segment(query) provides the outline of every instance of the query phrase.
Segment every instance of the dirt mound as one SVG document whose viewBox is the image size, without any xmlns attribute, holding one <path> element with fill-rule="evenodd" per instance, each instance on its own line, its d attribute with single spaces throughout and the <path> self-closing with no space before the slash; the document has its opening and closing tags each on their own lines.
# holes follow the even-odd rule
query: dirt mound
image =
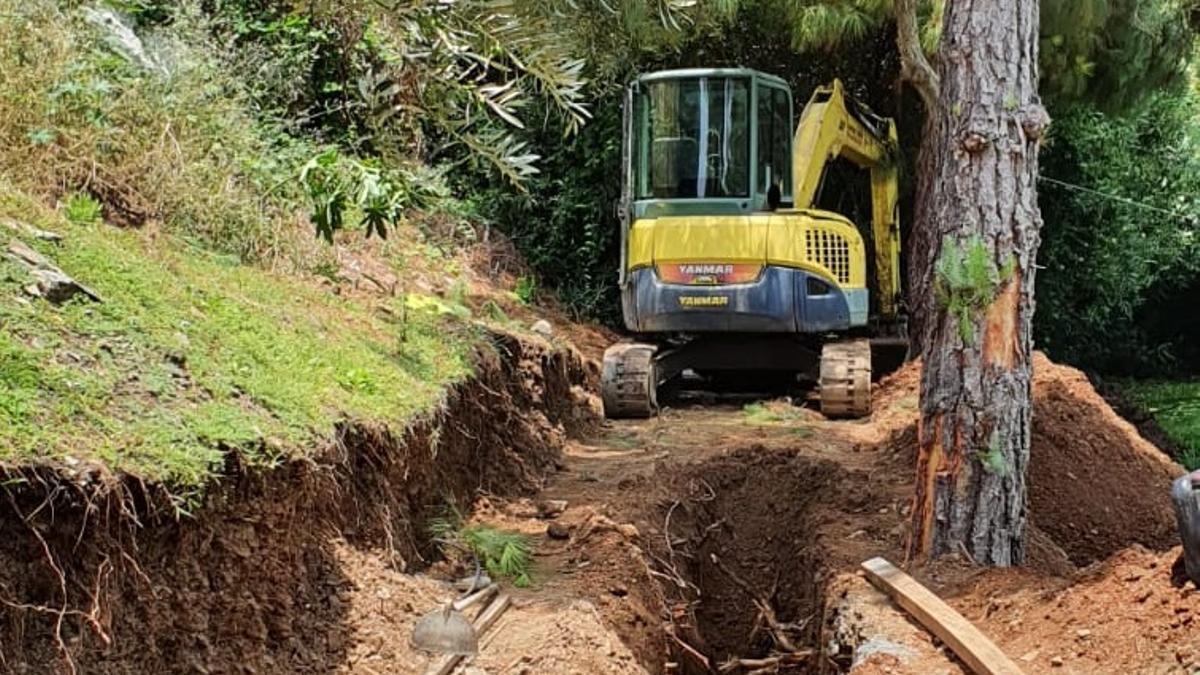
<svg viewBox="0 0 1200 675">
<path fill-rule="evenodd" d="M 434 553 L 425 525 L 448 501 L 468 507 L 480 490 L 500 495 L 533 492 L 557 465 L 566 431 L 580 420 L 570 391 L 588 376 L 582 364 L 562 351 L 551 351 L 496 334 L 494 348 L 481 353 L 476 377 L 450 392 L 441 410 L 400 433 L 346 423 L 319 461 L 295 461 L 265 475 L 246 474 L 231 464 L 229 479 L 211 490 L 207 504 L 193 517 L 174 521 L 135 478 L 99 496 L 65 476 L 40 475 L 37 482 L 18 482 L 31 476 L 13 471 L 0 479 L 6 516 L 0 520 L 0 597 L 9 607 L 0 623 L 0 663 L 19 672 L 333 672 L 374 647 L 397 654 L 394 644 L 367 645 L 371 628 L 356 623 L 352 600 L 363 590 L 345 551 L 366 551 L 400 571 L 422 568 Z M 384 664 L 381 672 L 405 672 L 410 664 L 394 660 Z"/>
<path fill-rule="evenodd" d="M 1028 672 L 1121 673 L 1191 673 L 1200 668 L 1200 596 L 1192 582 L 1183 582 L 1173 565 L 1179 556 L 1179 548 L 1159 553 L 1134 546 L 1082 572 L 1074 584 L 1064 586 L 1048 580 L 1040 583 L 1029 578 L 989 572 L 969 595 L 953 599 L 954 606 L 972 619 Z"/>
<path fill-rule="evenodd" d="M 1075 369 L 1057 365 L 1038 353 L 1034 363 L 1034 407 L 1029 492 L 1032 519 L 1060 545 L 1077 565 L 1099 560 L 1134 543 L 1162 550 L 1179 542 L 1169 495 L 1171 481 L 1184 472 L 1116 413 L 1094 389 L 1084 374 Z"/>
<path fill-rule="evenodd" d="M 1162 551 L 1178 542 L 1169 496 L 1170 482 L 1184 471 L 1144 438 L 1106 403 L 1081 371 L 1054 363 L 1040 353 L 1035 353 L 1033 386 L 1034 406 L 1029 477 L 1030 512 L 1033 522 L 1057 544 L 1077 566 L 1094 562 L 1135 543 Z M 887 438 L 882 449 L 893 454 L 897 471 L 911 470 L 915 458 L 917 410 L 913 403 L 920 389 L 920 364 L 914 361 L 880 382 L 875 391 L 876 411 L 871 420 Z"/>
</svg>

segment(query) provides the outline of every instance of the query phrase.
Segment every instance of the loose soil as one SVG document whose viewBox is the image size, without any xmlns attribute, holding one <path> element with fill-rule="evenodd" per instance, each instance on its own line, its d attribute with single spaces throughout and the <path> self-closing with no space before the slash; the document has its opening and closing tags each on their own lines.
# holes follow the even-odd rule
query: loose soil
<svg viewBox="0 0 1200 675">
<path fill-rule="evenodd" d="M 541 339 L 502 338 L 477 380 L 454 394 L 438 417 L 397 436 L 348 424 L 326 462 L 285 467 L 270 477 L 238 477 L 193 519 L 175 523 L 153 514 L 154 497 L 131 483 L 87 511 L 82 491 L 54 477 L 28 475 L 57 489 L 10 488 L 11 506 L 23 515 L 0 522 L 0 596 L 9 604 L 0 626 L 0 668 L 12 672 L 65 671 L 64 648 L 81 672 L 422 672 L 431 661 L 406 642 L 416 618 L 456 595 L 446 582 L 466 570 L 440 558 L 423 525 L 447 500 L 462 506 L 472 520 L 526 533 L 536 545 L 533 587 L 513 590 L 514 606 L 488 635 L 464 673 L 747 673 L 768 657 L 791 654 L 770 672 L 953 672 L 960 666 L 932 639 L 853 573 L 861 561 L 878 554 L 902 564 L 911 495 L 919 365 L 911 364 L 878 383 L 871 419 L 835 422 L 788 400 L 763 402 L 769 414 L 747 414 L 740 405 L 677 403 L 652 420 L 600 424 L 596 416 L 594 351 L 605 335 L 586 330 L 584 352 L 552 348 Z M 1166 488 L 1180 470 L 1108 407 L 1080 373 L 1037 356 L 1035 363 L 1035 418 L 1030 479 L 1031 559 L 1023 570 L 981 570 L 953 557 L 910 571 L 987 632 L 1029 672 L 1184 672 L 1198 664 L 1200 596 L 1172 570 L 1178 553 Z M 923 645 L 919 658 L 857 649 L 875 637 L 903 634 Z M 843 630 L 869 614 L 878 636 Z M 566 500 L 565 512 L 545 518 L 547 500 Z"/>
</svg>

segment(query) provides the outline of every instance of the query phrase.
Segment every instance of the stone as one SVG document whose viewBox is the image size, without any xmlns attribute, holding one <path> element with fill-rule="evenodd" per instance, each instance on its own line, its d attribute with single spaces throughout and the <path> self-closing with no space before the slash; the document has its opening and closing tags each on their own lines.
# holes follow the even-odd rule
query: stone
<svg viewBox="0 0 1200 675">
<path fill-rule="evenodd" d="M 1055 656 L 1050 659 L 1050 665 L 1053 667 L 1062 667 L 1064 663 L 1063 658 L 1059 656 Z"/>
<path fill-rule="evenodd" d="M 54 232 L 43 230 L 27 223 L 8 218 L 0 219 L 0 220 L 6 227 L 15 232 L 22 233 L 40 240 L 56 243 L 62 242 L 63 236 Z"/>
<path fill-rule="evenodd" d="M 25 287 L 25 291 L 32 296 L 43 298 L 55 304 L 59 304 L 81 294 L 97 302 L 101 300 L 95 292 L 77 282 L 44 256 L 20 241 L 14 239 L 9 244 L 7 251 L 10 257 L 28 268 L 35 283 Z"/>
<path fill-rule="evenodd" d="M 40 296 L 55 304 L 61 304 L 78 295 L 82 294 L 94 300 L 98 300 L 97 296 L 78 283 L 74 279 L 57 269 L 35 269 L 30 272 L 35 281 Z"/>
<path fill-rule="evenodd" d="M 559 522 L 551 522 L 547 528 L 546 533 L 549 538 L 557 540 L 565 540 L 570 538 L 570 528 L 567 526 Z"/>
<path fill-rule="evenodd" d="M 553 329 L 551 323 L 544 319 L 541 319 L 533 323 L 530 330 L 546 339 L 550 339 L 553 335 Z"/>
<path fill-rule="evenodd" d="M 542 500 L 537 503 L 537 514 L 539 518 L 546 519 L 552 519 L 557 517 L 567 510 L 568 502 L 565 500 Z"/>
</svg>

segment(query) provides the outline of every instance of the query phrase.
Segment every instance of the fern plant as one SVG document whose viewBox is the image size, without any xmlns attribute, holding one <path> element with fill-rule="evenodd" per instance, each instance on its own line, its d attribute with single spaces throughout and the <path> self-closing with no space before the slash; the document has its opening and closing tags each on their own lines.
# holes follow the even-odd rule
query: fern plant
<svg viewBox="0 0 1200 675">
<path fill-rule="evenodd" d="M 971 344 L 974 340 L 974 320 L 979 313 L 988 307 L 995 298 L 999 288 L 1011 278 L 1016 266 L 1015 258 L 1010 258 L 1001 269 L 997 267 L 987 246 L 979 235 L 973 235 L 960 245 L 948 236 L 944 238 L 940 255 L 935 268 L 935 291 L 938 304 L 956 319 L 959 335 L 964 344 Z"/>
<path fill-rule="evenodd" d="M 517 587 L 527 587 L 531 584 L 532 548 L 530 542 L 524 535 L 480 524 L 465 526 L 463 513 L 453 503 L 448 503 L 426 523 L 426 529 L 435 542 L 470 554 L 494 579 L 510 578 Z"/>
<path fill-rule="evenodd" d="M 531 276 L 520 276 L 516 281 L 514 293 L 518 301 L 523 305 L 531 305 L 535 302 L 538 291 L 538 284 L 537 279 Z"/>
<path fill-rule="evenodd" d="M 472 525 L 461 530 L 460 535 L 463 542 L 478 558 L 493 578 L 510 578 L 517 587 L 528 587 L 531 582 L 532 549 L 528 540 L 524 535 L 481 525 Z"/>
</svg>

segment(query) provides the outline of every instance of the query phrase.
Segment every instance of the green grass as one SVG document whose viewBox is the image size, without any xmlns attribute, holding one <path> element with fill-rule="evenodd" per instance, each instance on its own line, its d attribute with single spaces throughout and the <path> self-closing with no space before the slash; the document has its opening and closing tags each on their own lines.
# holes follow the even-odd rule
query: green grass
<svg viewBox="0 0 1200 675">
<path fill-rule="evenodd" d="M 438 403 L 447 384 L 469 375 L 469 355 L 477 334 L 458 316 L 403 308 L 399 297 L 388 306 L 341 298 L 313 283 L 269 273 L 165 235 L 125 230 L 98 223 L 70 222 L 11 190 L 0 190 L 0 213 L 65 235 L 61 245 L 25 240 L 103 298 L 101 303 L 74 300 L 59 307 L 25 295 L 26 269 L 0 255 L 0 461 L 11 463 L 92 461 L 168 484 L 179 495 L 196 495 L 220 472 L 225 449 L 237 448 L 251 467 L 266 467 L 320 447 L 339 419 L 403 423 Z M 0 226 L 0 248 L 6 247 L 11 231 Z"/>
<path fill-rule="evenodd" d="M 790 403 L 778 401 L 760 402 L 750 403 L 743 406 L 743 415 L 746 423 L 759 425 L 768 425 L 786 423 L 801 423 L 804 419 L 803 411 Z"/>
<path fill-rule="evenodd" d="M 1125 383 L 1125 393 L 1131 400 L 1151 413 L 1169 437 L 1180 446 L 1182 452 L 1178 460 L 1190 470 L 1200 468 L 1200 381 L 1135 381 Z"/>
</svg>

